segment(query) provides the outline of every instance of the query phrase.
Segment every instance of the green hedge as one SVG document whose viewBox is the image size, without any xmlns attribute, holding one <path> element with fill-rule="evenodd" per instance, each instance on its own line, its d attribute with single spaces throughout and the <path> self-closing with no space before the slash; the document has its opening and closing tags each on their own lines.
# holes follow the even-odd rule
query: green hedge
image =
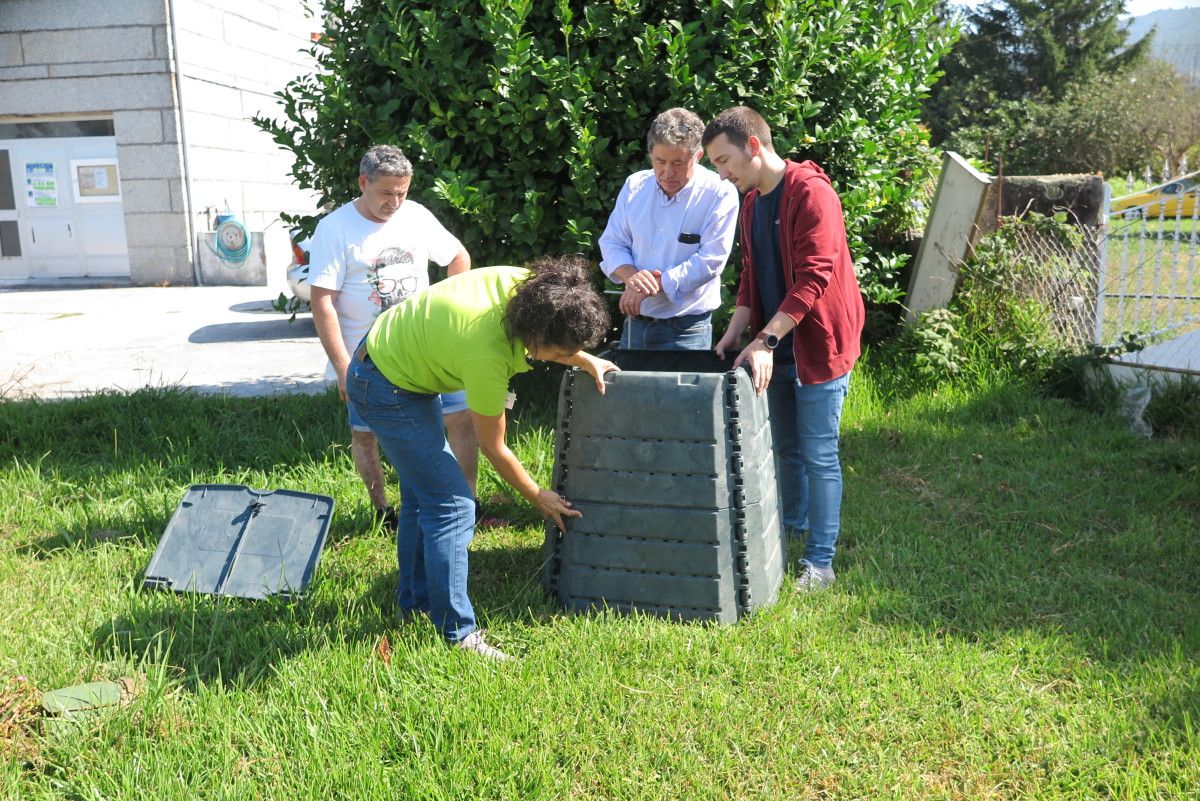
<svg viewBox="0 0 1200 801">
<path fill-rule="evenodd" d="M 281 91 L 284 119 L 255 121 L 295 155 L 294 178 L 336 205 L 355 197 L 358 156 L 371 143 L 392 142 L 404 148 L 417 169 L 413 194 L 461 237 L 477 264 L 516 263 L 547 253 L 578 252 L 598 260 L 597 240 L 622 181 L 632 171 L 645 168 L 644 135 L 655 114 L 676 104 L 689 107 L 707 120 L 729 104 L 746 103 L 759 109 L 771 124 L 780 153 L 814 158 L 830 173 L 844 200 L 849 234 L 867 297 L 880 304 L 895 299 L 902 258 L 891 253 L 898 234 L 911 227 L 916 199 L 932 163 L 917 112 L 947 44 L 935 19 L 936 0 L 819 0 L 672 2 L 542 2 L 364 0 L 345 12 L 341 0 L 325 0 L 324 43 L 313 47 L 320 71 L 299 77 Z"/>
</svg>

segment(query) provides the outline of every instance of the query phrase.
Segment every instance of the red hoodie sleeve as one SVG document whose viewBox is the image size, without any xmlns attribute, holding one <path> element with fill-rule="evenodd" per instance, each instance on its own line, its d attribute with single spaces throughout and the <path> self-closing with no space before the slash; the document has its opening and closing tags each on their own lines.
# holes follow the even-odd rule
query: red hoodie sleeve
<svg viewBox="0 0 1200 801">
<path fill-rule="evenodd" d="M 806 315 L 828 287 L 836 262 L 845 242 L 844 220 L 840 200 L 830 184 L 825 180 L 811 179 L 803 182 L 788 218 L 791 236 L 791 261 L 795 278 L 779 309 L 798 323 Z"/>
<path fill-rule="evenodd" d="M 753 268 L 752 243 L 750 237 L 753 203 L 758 194 L 756 190 L 752 190 L 745 199 L 740 213 L 739 226 L 741 237 L 741 249 L 742 269 L 739 275 L 735 305 L 754 309 L 753 292 L 751 285 L 750 275 Z"/>
</svg>

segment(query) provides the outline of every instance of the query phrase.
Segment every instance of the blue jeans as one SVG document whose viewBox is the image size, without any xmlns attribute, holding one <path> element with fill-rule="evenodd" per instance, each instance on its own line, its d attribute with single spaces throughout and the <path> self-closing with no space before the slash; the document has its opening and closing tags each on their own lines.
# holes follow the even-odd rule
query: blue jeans
<svg viewBox="0 0 1200 801">
<path fill-rule="evenodd" d="M 626 317 L 620 344 L 621 350 L 709 350 L 712 346 L 712 336 L 711 311 L 699 314 L 660 319 Z"/>
<path fill-rule="evenodd" d="M 390 383 L 368 359 L 354 358 L 348 371 L 347 388 L 350 403 L 374 433 L 383 452 L 398 474 L 401 498 L 397 542 L 399 573 L 397 603 L 402 612 L 424 611 L 449 642 L 456 644 L 478 627 L 467 591 L 468 556 L 467 547 L 474 534 L 474 499 L 445 438 L 440 396 L 409 392 Z"/>
<path fill-rule="evenodd" d="M 796 379 L 795 365 L 777 366 L 768 389 L 769 412 L 778 460 L 779 484 L 785 526 L 795 532 L 808 529 L 804 559 L 817 567 L 831 567 L 840 529 L 840 510 L 842 494 L 842 477 L 839 455 L 839 432 L 842 407 L 849 388 L 850 373 L 824 383 L 803 385 Z"/>
</svg>

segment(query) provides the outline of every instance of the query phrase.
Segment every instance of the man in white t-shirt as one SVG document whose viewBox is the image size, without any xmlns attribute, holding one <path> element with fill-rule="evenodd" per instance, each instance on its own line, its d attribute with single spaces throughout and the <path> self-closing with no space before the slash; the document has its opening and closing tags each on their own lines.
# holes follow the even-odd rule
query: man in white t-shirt
<svg viewBox="0 0 1200 801">
<path fill-rule="evenodd" d="M 309 278 L 313 319 L 329 362 L 327 377 L 336 380 L 342 400 L 347 401 L 346 372 L 354 352 L 380 312 L 429 286 L 428 261 L 447 267 L 448 276 L 469 270 L 472 262 L 466 249 L 425 207 L 407 197 L 412 177 L 412 165 L 397 146 L 379 145 L 368 150 L 361 160 L 359 179 L 360 197 L 326 215 L 318 224 L 310 245 Z M 377 440 L 351 406 L 347 405 L 353 458 L 379 519 L 390 528 L 396 528 L 396 513 L 387 503 Z M 463 392 L 441 396 L 449 444 L 473 493 L 476 489 L 477 445 Z"/>
</svg>

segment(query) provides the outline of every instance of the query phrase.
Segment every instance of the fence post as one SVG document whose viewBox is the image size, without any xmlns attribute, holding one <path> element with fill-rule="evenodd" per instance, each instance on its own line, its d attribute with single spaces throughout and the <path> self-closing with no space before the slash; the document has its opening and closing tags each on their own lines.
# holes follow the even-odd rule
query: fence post
<svg viewBox="0 0 1200 801">
<path fill-rule="evenodd" d="M 930 309 L 944 307 L 951 301 L 957 280 L 957 268 L 968 256 L 981 235 L 985 203 L 992 178 L 976 170 L 957 153 L 949 151 L 944 154 L 941 172 L 934 200 L 914 264 L 906 299 L 905 320 L 910 323 L 916 320 L 919 314 Z"/>
<path fill-rule="evenodd" d="M 1111 186 L 1105 181 L 1104 192 L 1103 209 L 1098 222 L 1100 241 L 1097 283 L 1095 326 L 1095 344 L 1103 347 L 1103 323 L 1105 296 L 1106 292 L 1109 220 L 1111 197 Z"/>
</svg>

